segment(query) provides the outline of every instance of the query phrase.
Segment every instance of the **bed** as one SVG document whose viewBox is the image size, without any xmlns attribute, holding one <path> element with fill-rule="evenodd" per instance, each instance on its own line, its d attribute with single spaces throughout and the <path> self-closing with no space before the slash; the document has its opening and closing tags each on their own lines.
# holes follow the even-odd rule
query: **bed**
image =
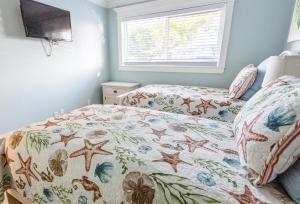
<svg viewBox="0 0 300 204">
<path fill-rule="evenodd" d="M 228 96 L 228 89 L 223 89 L 203 87 L 173 85 L 166 85 L 154 84 L 152 85 L 147 85 L 143 87 L 118 96 L 118 103 L 119 105 L 136 107 L 145 108 L 181 114 L 192 115 L 220 121 L 232 122 L 237 114 L 245 103 L 245 101 L 236 99 L 230 99 Z"/>
<path fill-rule="evenodd" d="M 29 199 L 35 203 L 75 203 L 83 204 L 92 203 L 123 204 L 127 203 L 138 204 L 175 204 L 179 203 L 188 204 L 209 203 L 244 204 L 248 203 L 265 204 L 293 203 L 276 182 L 270 184 L 262 188 L 253 187 L 246 178 L 247 174 L 241 167 L 235 145 L 231 123 L 215 121 L 197 117 L 137 108 L 106 105 L 92 105 L 74 111 L 56 118 L 51 118 L 42 122 L 29 125 L 6 135 L 1 148 L 6 159 L 2 159 L 2 165 L 6 167 L 2 172 L 2 189 L 13 188 L 20 195 Z"/>
</svg>

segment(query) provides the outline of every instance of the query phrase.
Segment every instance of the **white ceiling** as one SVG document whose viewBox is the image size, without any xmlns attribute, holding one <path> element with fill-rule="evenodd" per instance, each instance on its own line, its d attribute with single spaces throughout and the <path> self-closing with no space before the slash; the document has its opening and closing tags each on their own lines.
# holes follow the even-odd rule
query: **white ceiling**
<svg viewBox="0 0 300 204">
<path fill-rule="evenodd" d="M 148 1 L 152 1 L 150 0 L 88 0 L 95 3 L 101 6 L 108 8 L 112 8 L 124 6 L 126 5 L 138 3 Z"/>
</svg>

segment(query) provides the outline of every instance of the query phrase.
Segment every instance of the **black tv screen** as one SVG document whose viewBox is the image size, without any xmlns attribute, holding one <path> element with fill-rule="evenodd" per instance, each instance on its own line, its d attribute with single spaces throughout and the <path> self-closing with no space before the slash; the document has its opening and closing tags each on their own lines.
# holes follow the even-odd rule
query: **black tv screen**
<svg viewBox="0 0 300 204">
<path fill-rule="evenodd" d="M 44 4 L 35 1 L 29 0 L 20 0 L 22 16 L 26 34 L 27 37 L 44 38 L 49 40 L 60 41 L 60 40 L 65 41 L 72 41 L 72 36 L 70 15 L 69 11 L 64 10 Z"/>
</svg>

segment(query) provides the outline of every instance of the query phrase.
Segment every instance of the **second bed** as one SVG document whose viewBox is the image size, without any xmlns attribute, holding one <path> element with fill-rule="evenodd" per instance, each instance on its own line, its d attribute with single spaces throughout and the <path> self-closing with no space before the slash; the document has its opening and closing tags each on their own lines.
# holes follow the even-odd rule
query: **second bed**
<svg viewBox="0 0 300 204">
<path fill-rule="evenodd" d="M 137 107 L 181 114 L 198 116 L 201 117 L 221 121 L 232 122 L 237 114 L 245 103 L 245 101 L 236 99 L 229 99 L 229 91 L 226 89 L 203 87 L 190 86 L 172 85 L 152 84 L 154 85 L 149 85 L 118 96 L 118 101 L 119 105 Z"/>
</svg>

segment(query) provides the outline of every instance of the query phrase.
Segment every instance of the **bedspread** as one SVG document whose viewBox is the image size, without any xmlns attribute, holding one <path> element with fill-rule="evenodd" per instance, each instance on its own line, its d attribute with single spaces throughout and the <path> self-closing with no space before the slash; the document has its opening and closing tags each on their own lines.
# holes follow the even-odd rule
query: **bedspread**
<svg viewBox="0 0 300 204">
<path fill-rule="evenodd" d="M 138 107 L 151 109 L 175 113 L 198 116 L 210 119 L 228 122 L 232 122 L 237 114 L 245 103 L 245 101 L 228 98 L 228 90 L 215 88 L 189 86 L 171 85 L 148 85 L 143 87 L 121 95 L 118 98 L 118 104 L 120 105 Z"/>
<path fill-rule="evenodd" d="M 55 118 L 51 118 L 45 121 L 29 125 L 7 135 L 3 147 L 5 159 L 2 164 L 10 169 L 9 174 L 2 175 L 2 188 L 9 185 L 14 188 L 22 195 L 39 204 L 48 203 L 77 203 L 81 204 L 94 203 L 121 204 L 129 203 L 134 204 L 172 204 L 225 203 L 229 204 L 248 203 L 264 204 L 293 203 L 275 182 L 264 188 L 256 188 L 251 185 L 246 178 L 246 173 L 241 167 L 235 147 L 231 124 L 196 117 L 128 107 L 92 105 Z"/>
</svg>

